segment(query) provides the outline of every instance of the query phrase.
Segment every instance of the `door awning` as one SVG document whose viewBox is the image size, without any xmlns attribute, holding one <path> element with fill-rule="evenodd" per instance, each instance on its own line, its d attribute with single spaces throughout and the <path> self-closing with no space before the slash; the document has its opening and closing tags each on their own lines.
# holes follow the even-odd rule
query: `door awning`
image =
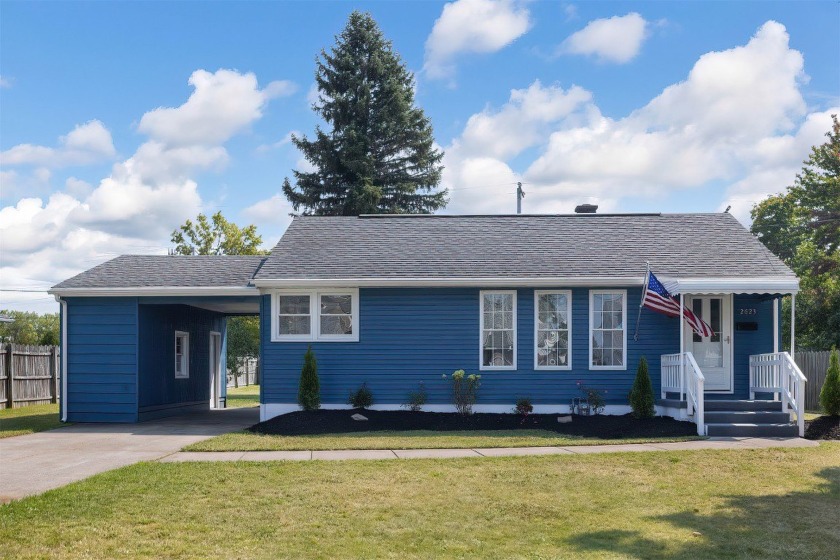
<svg viewBox="0 0 840 560">
<path fill-rule="evenodd" d="M 671 278 L 663 277 L 659 279 L 665 287 L 672 295 L 686 294 L 794 294 L 799 292 L 799 280 L 794 277 L 780 277 L 706 278 Z"/>
</svg>

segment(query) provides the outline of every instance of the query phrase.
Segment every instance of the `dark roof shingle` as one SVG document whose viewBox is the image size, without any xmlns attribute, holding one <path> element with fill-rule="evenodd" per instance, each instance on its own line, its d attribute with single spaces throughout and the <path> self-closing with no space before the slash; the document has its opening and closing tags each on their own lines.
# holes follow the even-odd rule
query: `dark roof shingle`
<svg viewBox="0 0 840 560">
<path fill-rule="evenodd" d="M 729 213 L 701 214 L 548 215 L 296 217 L 256 275 L 255 280 L 329 279 L 395 279 L 589 277 L 642 277 L 648 260 L 657 275 L 686 278 L 699 277 L 794 277 L 792 271 L 767 249 Z"/>
<path fill-rule="evenodd" d="M 175 256 L 123 255 L 99 265 L 56 285 L 53 289 L 80 288 L 124 288 L 147 287 L 247 287 L 266 256 Z"/>
</svg>

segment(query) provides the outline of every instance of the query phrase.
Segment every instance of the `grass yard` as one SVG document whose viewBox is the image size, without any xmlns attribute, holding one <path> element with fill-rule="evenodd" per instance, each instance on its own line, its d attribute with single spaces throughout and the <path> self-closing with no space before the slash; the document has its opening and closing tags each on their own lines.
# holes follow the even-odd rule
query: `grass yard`
<svg viewBox="0 0 840 560">
<path fill-rule="evenodd" d="M 59 404 L 44 404 L 42 405 L 33 405 L 19 408 L 5 409 L 0 410 L 0 438 L 13 437 L 52 429 L 67 425 L 61 423 L 59 417 Z"/>
<path fill-rule="evenodd" d="M 259 385 L 250 385 L 237 388 L 227 388 L 226 405 L 227 408 L 239 408 L 257 406 L 259 405 Z"/>
<path fill-rule="evenodd" d="M 430 558 L 831 558 L 840 547 L 836 516 L 840 506 L 840 444 L 824 443 L 817 448 L 607 454 L 517 458 L 325 462 L 144 463 L 102 474 L 45 494 L 0 507 L 0 555 L 17 559 L 51 557 L 64 558 Z"/>
<path fill-rule="evenodd" d="M 241 431 L 222 435 L 187 446 L 183 451 L 264 451 L 289 450 L 397 449 L 470 448 L 552 446 L 614 444 L 683 441 L 704 439 L 697 436 L 609 439 L 568 436 L 545 430 L 515 430 L 453 431 L 447 432 L 414 430 L 410 431 L 387 431 L 295 436 L 267 435 Z"/>
</svg>

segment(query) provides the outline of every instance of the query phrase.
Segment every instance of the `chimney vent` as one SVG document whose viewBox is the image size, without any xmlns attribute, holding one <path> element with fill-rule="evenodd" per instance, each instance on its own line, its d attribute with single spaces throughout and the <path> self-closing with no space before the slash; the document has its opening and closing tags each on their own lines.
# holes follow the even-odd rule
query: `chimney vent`
<svg viewBox="0 0 840 560">
<path fill-rule="evenodd" d="M 582 204 L 575 207 L 575 213 L 580 214 L 595 214 L 598 208 L 598 205 L 588 204 Z"/>
</svg>

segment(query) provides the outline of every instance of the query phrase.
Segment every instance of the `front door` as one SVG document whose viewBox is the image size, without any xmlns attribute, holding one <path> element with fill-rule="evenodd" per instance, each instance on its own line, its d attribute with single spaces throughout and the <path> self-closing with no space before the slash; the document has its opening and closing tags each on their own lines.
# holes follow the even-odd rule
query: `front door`
<svg viewBox="0 0 840 560">
<path fill-rule="evenodd" d="M 703 337 L 693 332 L 691 328 L 686 325 L 685 334 L 685 348 L 692 353 L 705 378 L 705 391 L 733 391 L 731 366 L 732 346 L 731 330 L 732 304 L 731 294 L 703 296 L 685 296 L 685 305 L 712 327 L 714 334 L 709 337 Z"/>
<path fill-rule="evenodd" d="M 210 332 L 210 352 L 209 361 L 210 369 L 209 373 L 210 389 L 210 408 L 219 408 L 220 379 L 221 345 L 221 334 L 217 332 Z"/>
</svg>

